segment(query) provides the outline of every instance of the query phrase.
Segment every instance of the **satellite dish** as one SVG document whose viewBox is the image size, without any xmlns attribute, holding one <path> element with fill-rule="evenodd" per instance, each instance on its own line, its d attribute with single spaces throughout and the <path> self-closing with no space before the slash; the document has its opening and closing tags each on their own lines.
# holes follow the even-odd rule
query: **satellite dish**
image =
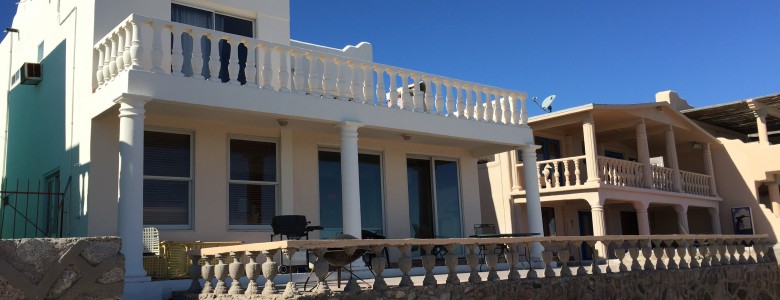
<svg viewBox="0 0 780 300">
<path fill-rule="evenodd" d="M 556 95 L 550 95 L 543 100 L 541 104 L 540 104 L 536 101 L 536 97 L 535 96 L 532 100 L 544 110 L 548 112 L 552 112 L 552 108 L 551 105 L 556 97 Z"/>
</svg>

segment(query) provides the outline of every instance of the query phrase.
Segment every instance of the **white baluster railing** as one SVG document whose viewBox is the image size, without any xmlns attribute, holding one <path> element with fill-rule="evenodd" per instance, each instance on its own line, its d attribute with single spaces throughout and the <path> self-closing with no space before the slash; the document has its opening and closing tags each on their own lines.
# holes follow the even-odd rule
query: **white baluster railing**
<svg viewBox="0 0 780 300">
<path fill-rule="evenodd" d="M 666 191 L 671 191 L 674 189 L 673 182 L 673 174 L 674 170 L 673 169 L 655 166 L 651 166 L 651 171 L 653 178 L 653 188 L 656 189 Z"/>
<path fill-rule="evenodd" d="M 642 180 L 644 165 L 640 163 L 630 161 L 598 156 L 598 165 L 601 179 L 604 183 L 612 185 L 635 187 L 643 187 L 643 180 Z"/>
<path fill-rule="evenodd" d="M 690 194 L 700 195 L 705 196 L 710 196 L 710 177 L 709 175 L 685 171 L 680 171 L 683 188 L 683 192 Z"/>
<path fill-rule="evenodd" d="M 450 117 L 516 126 L 527 126 L 526 93 L 518 92 L 395 67 L 338 55 L 205 29 L 184 24 L 135 15 L 131 15 L 95 44 L 94 48 L 98 63 L 94 71 L 98 89 L 110 83 L 120 74 L 129 70 L 142 71 L 201 79 L 284 92 L 297 93 L 401 109 L 421 113 L 434 113 Z M 238 55 L 240 46 L 248 48 L 246 60 Z M 172 44 L 169 50 L 167 36 L 172 36 Z M 230 51 L 219 51 L 227 46 Z"/>
</svg>

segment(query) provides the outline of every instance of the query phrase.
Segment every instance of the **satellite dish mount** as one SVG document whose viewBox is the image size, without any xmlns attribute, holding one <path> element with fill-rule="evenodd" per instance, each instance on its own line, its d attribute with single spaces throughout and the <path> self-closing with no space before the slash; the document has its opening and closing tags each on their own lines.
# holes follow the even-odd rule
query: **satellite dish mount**
<svg viewBox="0 0 780 300">
<path fill-rule="evenodd" d="M 552 107 L 551 105 L 556 97 L 556 95 L 550 95 L 543 100 L 541 104 L 536 101 L 537 97 L 533 97 L 533 101 L 543 110 L 548 112 L 549 113 L 553 112 L 552 111 Z"/>
</svg>

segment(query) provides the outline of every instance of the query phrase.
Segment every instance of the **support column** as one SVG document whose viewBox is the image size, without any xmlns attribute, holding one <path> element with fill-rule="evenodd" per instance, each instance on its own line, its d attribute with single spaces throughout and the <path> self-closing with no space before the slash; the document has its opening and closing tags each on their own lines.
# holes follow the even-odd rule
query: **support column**
<svg viewBox="0 0 780 300">
<path fill-rule="evenodd" d="M 687 215 L 688 207 L 687 205 L 675 205 L 674 208 L 677 214 L 678 222 L 680 228 L 680 234 L 689 234 L 688 217 Z"/>
<path fill-rule="evenodd" d="M 597 183 L 601 181 L 598 174 L 598 164 L 596 150 L 596 142 L 595 127 L 593 117 L 589 114 L 583 121 L 583 131 L 585 151 L 586 160 L 587 178 L 588 176 L 587 182 L 593 182 Z"/>
<path fill-rule="evenodd" d="M 758 131 L 757 133 L 759 138 L 760 145 L 769 145 L 767 126 L 766 122 L 767 112 L 766 108 L 761 108 L 753 110 L 754 114 L 756 118 L 756 123 Z"/>
<path fill-rule="evenodd" d="M 604 210 L 603 205 L 598 204 L 590 203 L 591 207 L 591 214 L 593 226 L 593 236 L 606 236 L 606 226 L 605 221 Z M 598 257 L 606 259 L 609 256 L 606 252 L 607 248 L 605 244 L 600 242 L 595 246 L 598 251 Z M 593 258 L 596 259 L 596 257 Z"/>
<path fill-rule="evenodd" d="M 526 194 L 526 209 L 528 224 L 528 231 L 542 235 L 544 234 L 538 180 L 538 175 L 536 171 L 536 150 L 542 146 L 532 145 L 521 145 L 520 148 L 522 152 L 525 190 Z M 531 259 L 535 261 L 541 261 L 542 246 L 538 243 L 534 243 L 531 248 Z"/>
<path fill-rule="evenodd" d="M 113 102 L 120 104 L 119 113 L 119 189 L 118 193 L 117 232 L 122 240 L 121 251 L 125 258 L 125 282 L 141 282 L 150 280 L 143 267 L 142 257 L 143 245 L 143 188 L 144 144 L 144 117 L 145 113 L 144 106 L 151 98 L 125 94 Z"/>
<path fill-rule="evenodd" d="M 703 148 L 704 164 L 706 174 L 709 176 L 709 181 L 710 195 L 714 197 L 718 197 L 718 195 L 716 187 L 716 183 L 714 175 L 714 171 L 711 152 L 710 145 L 709 143 L 705 143 Z"/>
<path fill-rule="evenodd" d="M 634 202 L 633 204 L 636 211 L 637 218 L 637 222 L 639 235 L 651 235 L 648 213 L 648 204 L 641 202 Z"/>
<path fill-rule="evenodd" d="M 653 184 L 652 171 L 650 162 L 649 149 L 645 123 L 643 118 L 642 121 L 636 125 L 636 129 L 638 158 L 639 162 L 643 164 L 643 186 L 646 188 L 652 188 Z M 646 214 L 646 207 L 645 212 Z"/>
<path fill-rule="evenodd" d="M 711 220 L 711 224 L 713 232 L 713 234 L 722 234 L 720 219 L 719 214 L 719 209 L 716 207 L 709 207 L 708 210 Z"/>
<path fill-rule="evenodd" d="M 673 187 L 676 192 L 682 192 L 682 187 L 679 167 L 676 148 L 675 138 L 673 128 L 670 124 L 666 131 L 666 146 L 667 158 L 671 168 L 673 169 Z"/>
<path fill-rule="evenodd" d="M 294 159 L 293 155 L 294 149 L 293 140 L 294 138 L 293 129 L 286 128 L 288 120 L 278 120 L 279 124 L 283 127 L 280 130 L 280 141 L 281 189 L 281 210 L 283 215 L 291 215 L 295 214 L 294 195 L 294 176 L 293 172 L 294 168 Z"/>
<path fill-rule="evenodd" d="M 769 197 L 772 204 L 772 210 L 774 214 L 776 217 L 780 217 L 780 189 L 779 191 L 780 186 L 776 183 L 772 182 L 773 183 L 767 183 L 767 187 L 769 192 Z"/>
<path fill-rule="evenodd" d="M 345 122 L 338 125 L 340 130 L 341 142 L 341 155 L 342 211 L 343 233 L 348 234 L 360 239 L 362 235 L 360 197 L 359 174 L 358 151 L 358 129 L 362 125 L 351 122 Z"/>
</svg>

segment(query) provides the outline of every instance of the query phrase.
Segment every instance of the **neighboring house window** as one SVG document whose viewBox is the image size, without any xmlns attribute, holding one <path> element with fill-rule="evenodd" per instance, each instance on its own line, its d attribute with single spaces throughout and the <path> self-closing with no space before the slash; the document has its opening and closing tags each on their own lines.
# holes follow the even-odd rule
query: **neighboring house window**
<svg viewBox="0 0 780 300">
<path fill-rule="evenodd" d="M 266 225 L 270 226 L 272 217 L 276 215 L 278 188 L 278 166 L 277 144 L 273 142 L 254 140 L 229 139 L 229 224 L 232 229 L 254 228 L 258 225 Z"/>
<path fill-rule="evenodd" d="M 42 42 L 38 45 L 37 54 L 37 62 L 39 62 L 39 63 L 43 60 L 44 52 L 44 42 Z"/>
<path fill-rule="evenodd" d="M 178 228 L 189 228 L 190 220 L 192 170 L 191 166 L 192 150 L 192 138 L 191 134 L 154 131 L 145 131 L 144 138 L 144 184 L 143 189 L 144 213 L 143 217 L 145 225 L 163 225 L 173 229 Z"/>
<path fill-rule="evenodd" d="M 320 238 L 326 239 L 343 232 L 342 213 L 343 215 L 342 198 L 341 153 L 336 150 L 319 150 L 318 155 L 319 189 L 320 223 L 325 229 L 321 231 Z M 377 154 L 360 153 L 358 157 L 360 196 L 361 220 L 362 229 L 384 236 L 383 201 L 383 189 L 381 156 Z"/>
<path fill-rule="evenodd" d="M 171 21 L 243 36 L 250 37 L 254 37 L 254 28 L 253 21 L 226 15 L 211 11 L 177 4 L 171 4 Z M 226 40 L 220 40 L 219 49 L 219 58 L 221 65 L 220 70 L 216 70 L 220 79 L 224 82 L 229 81 L 228 66 L 231 48 Z M 191 59 L 193 43 L 192 37 L 187 33 L 182 33 L 182 48 L 184 60 L 182 72 L 188 76 L 192 76 Z M 244 70 L 247 56 L 247 49 L 243 44 L 238 46 L 239 74 L 237 80 L 242 83 L 246 82 L 244 74 Z M 211 53 L 210 41 L 206 37 L 202 37 L 201 51 L 206 58 L 210 57 Z M 209 69 L 208 60 L 204 59 L 202 75 L 208 77 L 211 73 Z"/>
<path fill-rule="evenodd" d="M 604 153 L 605 153 L 605 157 L 618 159 L 622 159 L 624 158 L 624 154 L 620 152 L 605 150 Z"/>
</svg>

